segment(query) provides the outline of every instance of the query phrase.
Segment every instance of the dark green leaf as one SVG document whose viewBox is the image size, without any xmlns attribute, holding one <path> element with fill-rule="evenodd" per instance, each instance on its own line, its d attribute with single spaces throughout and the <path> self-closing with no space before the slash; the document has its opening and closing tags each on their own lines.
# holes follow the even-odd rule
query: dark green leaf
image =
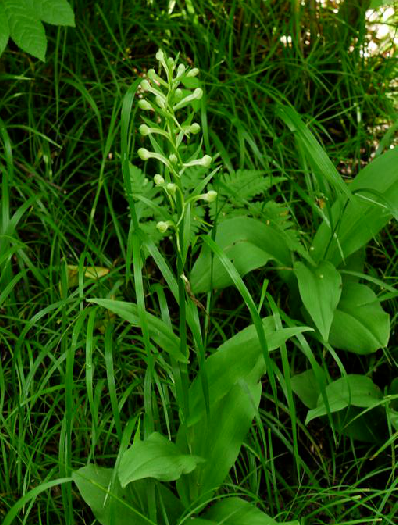
<svg viewBox="0 0 398 525">
<path fill-rule="evenodd" d="M 30 0 L 33 8 L 37 14 L 37 17 L 43 21 L 50 24 L 70 26 L 75 28 L 75 22 L 73 10 L 67 0 Z"/>
<path fill-rule="evenodd" d="M 308 370 L 300 374 L 294 375 L 291 379 L 291 383 L 292 389 L 299 398 L 308 408 L 312 409 L 316 407 L 318 399 L 320 394 L 320 390 L 319 385 L 313 370 Z"/>
<path fill-rule="evenodd" d="M 3 3 L 0 3 L 0 56 L 4 51 L 7 45 L 10 34 L 9 35 L 9 30 L 8 19 L 6 13 L 5 8 Z"/>
</svg>

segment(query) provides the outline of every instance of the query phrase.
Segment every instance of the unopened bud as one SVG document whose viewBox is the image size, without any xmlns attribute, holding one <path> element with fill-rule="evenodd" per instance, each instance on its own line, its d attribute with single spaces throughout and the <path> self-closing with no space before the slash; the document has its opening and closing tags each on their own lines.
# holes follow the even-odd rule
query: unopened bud
<svg viewBox="0 0 398 525">
<path fill-rule="evenodd" d="M 173 153 L 169 156 L 169 159 L 172 164 L 176 164 L 178 161 L 178 160 L 177 156 Z"/>
<path fill-rule="evenodd" d="M 149 82 L 145 78 L 140 84 L 141 89 L 145 91 L 149 91 L 151 88 L 151 86 Z"/>
<path fill-rule="evenodd" d="M 143 110 L 151 110 L 153 109 L 151 105 L 147 100 L 143 99 L 140 99 L 138 103 L 139 108 Z"/>
<path fill-rule="evenodd" d="M 178 66 L 176 78 L 179 78 L 184 74 L 185 70 L 186 69 L 184 64 L 181 64 Z"/>
<path fill-rule="evenodd" d="M 158 186 L 162 186 L 164 184 L 165 180 L 160 174 L 156 174 L 154 178 L 155 185 Z"/>
<path fill-rule="evenodd" d="M 141 124 L 139 130 L 141 135 L 146 136 L 150 134 L 151 132 L 149 127 L 145 124 Z"/>
<path fill-rule="evenodd" d="M 176 184 L 172 183 L 168 183 L 166 187 L 167 190 L 169 194 L 175 195 L 177 188 Z"/>
<path fill-rule="evenodd" d="M 192 69 L 187 73 L 187 77 L 194 77 L 198 75 L 199 71 L 199 69 L 198 68 L 194 68 Z"/>
<path fill-rule="evenodd" d="M 159 221 L 156 226 L 160 233 L 165 233 L 169 227 L 173 225 L 172 221 Z"/>
<path fill-rule="evenodd" d="M 149 159 L 149 152 L 148 150 L 144 148 L 140 148 L 137 152 L 138 155 L 141 159 L 145 161 Z"/>
<path fill-rule="evenodd" d="M 189 126 L 189 132 L 195 134 L 197 134 L 200 130 L 201 129 L 199 124 L 197 123 L 195 123 Z"/>
<path fill-rule="evenodd" d="M 217 197 L 217 192 L 213 190 L 211 190 L 204 195 L 205 199 L 209 203 L 211 203 L 215 201 Z"/>
</svg>

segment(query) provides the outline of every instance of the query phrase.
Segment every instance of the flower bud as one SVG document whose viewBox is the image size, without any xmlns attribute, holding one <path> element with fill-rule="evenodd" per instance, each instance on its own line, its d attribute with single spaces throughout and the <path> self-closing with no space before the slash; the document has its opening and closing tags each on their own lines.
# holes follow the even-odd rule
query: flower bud
<svg viewBox="0 0 398 525">
<path fill-rule="evenodd" d="M 150 134 L 151 132 L 149 127 L 145 124 L 141 124 L 139 130 L 141 135 L 146 136 Z"/>
<path fill-rule="evenodd" d="M 148 150 L 144 148 L 140 148 L 137 152 L 138 155 L 141 159 L 142 160 L 146 161 L 147 160 L 150 158 L 149 152 Z"/>
<path fill-rule="evenodd" d="M 180 64 L 178 67 L 177 71 L 176 78 L 179 78 L 184 74 L 185 70 L 186 69 L 184 64 Z"/>
<path fill-rule="evenodd" d="M 168 221 L 170 220 L 166 221 L 159 221 L 156 226 L 160 233 L 165 233 L 169 227 L 173 225 L 172 221 Z"/>
<path fill-rule="evenodd" d="M 175 91 L 175 98 L 180 101 L 183 96 L 183 90 L 181 88 L 177 88 Z"/>
<path fill-rule="evenodd" d="M 171 162 L 173 164 L 177 164 L 178 160 L 177 156 L 173 153 L 169 156 L 170 163 Z"/>
<path fill-rule="evenodd" d="M 197 134 L 200 130 L 201 129 L 199 124 L 197 123 L 193 123 L 195 124 L 191 124 L 188 129 L 190 133 Z"/>
<path fill-rule="evenodd" d="M 158 61 L 163 62 L 164 62 L 164 57 L 165 59 L 163 51 L 160 49 L 159 49 L 156 54 L 155 56 Z"/>
<path fill-rule="evenodd" d="M 156 174 L 154 178 L 155 185 L 157 186 L 161 186 L 165 183 L 165 179 L 160 174 Z"/>
<path fill-rule="evenodd" d="M 162 109 L 165 109 L 166 103 L 164 98 L 159 95 L 158 94 L 155 98 L 155 101 L 158 106 Z"/>
<path fill-rule="evenodd" d="M 212 157 L 208 155 L 205 155 L 203 158 L 191 161 L 183 164 L 183 165 L 185 168 L 193 166 L 203 166 L 207 168 L 209 167 L 212 161 Z"/>
<path fill-rule="evenodd" d="M 144 91 L 150 91 L 151 87 L 150 83 L 145 78 L 140 84 L 141 89 Z"/>
<path fill-rule="evenodd" d="M 196 100 L 197 99 L 201 99 L 203 95 L 203 90 L 200 88 L 196 88 L 193 93 L 193 94 Z"/>
<path fill-rule="evenodd" d="M 203 196 L 206 197 L 204 200 L 207 200 L 208 203 L 211 203 L 215 201 L 217 197 L 217 192 L 213 190 L 211 190 L 207 192 L 208 193 Z"/>
<path fill-rule="evenodd" d="M 144 99 L 140 99 L 138 103 L 139 108 L 143 110 L 151 110 L 153 109 L 150 103 L 146 100 Z"/>
<path fill-rule="evenodd" d="M 172 183 L 168 183 L 166 187 L 167 191 L 172 195 L 175 195 L 177 188 L 176 184 Z"/>
<path fill-rule="evenodd" d="M 198 68 L 194 68 L 192 69 L 187 73 L 187 77 L 194 77 L 198 75 L 199 71 L 199 69 Z"/>
</svg>

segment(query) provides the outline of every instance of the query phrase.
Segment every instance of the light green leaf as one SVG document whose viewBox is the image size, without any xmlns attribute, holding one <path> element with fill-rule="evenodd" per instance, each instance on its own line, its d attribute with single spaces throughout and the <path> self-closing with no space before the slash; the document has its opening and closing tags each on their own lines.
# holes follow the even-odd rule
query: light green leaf
<svg viewBox="0 0 398 525">
<path fill-rule="evenodd" d="M 285 266 L 289 265 L 291 261 L 290 251 L 284 235 L 278 230 L 255 219 L 244 217 L 236 217 L 226 220 L 217 226 L 215 241 L 233 263 L 241 277 L 254 269 L 264 266 L 269 260 L 275 260 Z M 212 252 L 208 246 L 204 246 L 201 253 L 192 270 L 190 280 L 192 289 L 195 293 L 208 291 L 212 288 L 222 288 L 232 284 L 232 280 L 218 258 L 212 256 Z"/>
<path fill-rule="evenodd" d="M 177 360 L 181 362 L 188 362 L 187 358 L 180 353 L 179 339 L 168 326 L 160 319 L 146 312 L 145 313 L 150 333 L 150 337 L 166 352 L 173 356 Z M 140 322 L 138 313 L 138 309 L 136 304 L 113 300 L 105 299 L 88 299 L 88 303 L 93 303 L 103 307 L 116 314 L 127 321 L 133 326 L 140 327 Z"/>
<path fill-rule="evenodd" d="M 319 264 L 317 268 L 310 268 L 303 263 L 299 262 L 295 264 L 294 269 L 295 274 L 298 280 L 299 291 L 304 305 L 322 336 L 325 342 L 328 340 L 335 310 L 339 302 L 341 293 L 341 276 L 334 266 L 330 262 L 324 261 Z"/>
<path fill-rule="evenodd" d="M 368 354 L 374 352 L 380 348 L 385 347 L 388 343 L 390 332 L 390 324 L 389 315 L 385 312 L 377 301 L 377 295 L 366 285 L 353 282 L 346 282 L 343 287 L 341 299 L 334 316 L 329 338 L 330 344 L 336 348 L 359 354 Z"/>
<path fill-rule="evenodd" d="M 316 261 L 327 260 L 333 263 L 336 267 L 341 263 L 342 259 L 347 257 L 365 245 L 384 227 L 393 216 L 398 205 L 398 148 L 386 152 L 367 165 L 355 178 L 349 186 L 352 192 L 356 192 L 356 197 L 348 203 L 344 197 L 340 199 L 332 206 L 332 224 L 338 228 L 334 237 L 330 226 L 324 222 L 319 228 L 314 238 L 311 254 Z M 376 192 L 384 198 L 384 203 L 371 192 Z"/>
<path fill-rule="evenodd" d="M 146 478 L 153 478 L 162 481 L 174 481 L 180 478 L 182 474 L 188 474 L 194 470 L 204 459 L 191 455 L 182 453 L 177 446 L 159 433 L 153 432 L 146 441 L 136 441 L 122 456 L 119 469 L 119 477 L 121 485 L 124 489 L 129 483 Z"/>
<path fill-rule="evenodd" d="M 44 61 L 47 47 L 47 40 L 43 25 L 38 18 L 36 13 L 30 7 L 26 0 L 3 0 L 5 9 L 8 19 L 8 23 L 11 37 L 16 44 L 24 51 Z"/>
<path fill-rule="evenodd" d="M 211 506 L 210 510 L 205 513 L 203 517 L 212 520 L 217 523 L 221 523 L 225 525 L 278 525 L 278 523 L 272 518 L 260 510 L 250 503 L 238 497 L 230 497 L 219 500 Z M 289 521 L 289 525 L 300 525 L 298 521 Z M 281 523 L 279 521 L 279 525 L 287 525 L 287 522 Z"/>
<path fill-rule="evenodd" d="M 330 414 L 351 406 L 367 408 L 377 405 L 382 397 L 381 390 L 373 383 L 371 379 L 363 375 L 357 374 L 351 374 L 336 380 L 326 387 L 326 394 L 330 408 Z M 325 415 L 327 412 L 323 396 L 320 394 L 316 408 L 309 411 L 306 420 L 306 424 L 315 418 Z"/>
<path fill-rule="evenodd" d="M 371 0 L 369 5 L 369 9 L 375 10 L 376 9 L 380 9 L 378 8 L 386 6 L 390 5 L 393 5 L 395 0 Z"/>
<path fill-rule="evenodd" d="M 9 33 L 9 29 L 8 20 L 5 9 L 4 4 L 0 2 L 0 56 L 4 51 L 7 45 L 10 34 Z"/>
<path fill-rule="evenodd" d="M 291 385 L 292 389 L 299 398 L 308 408 L 312 409 L 316 407 L 318 399 L 320 394 L 320 390 L 318 382 L 315 375 L 314 371 L 312 369 L 304 372 L 300 374 L 294 375 L 291 379 Z"/>
<path fill-rule="evenodd" d="M 198 505 L 207 501 L 213 490 L 217 489 L 224 481 L 237 458 L 242 444 L 249 430 L 258 408 L 261 396 L 261 383 L 253 384 L 253 377 L 248 377 L 247 382 L 243 380 L 236 384 L 223 399 L 211 405 L 209 418 L 206 414 L 201 420 L 189 429 L 189 441 L 192 453 L 204 458 L 206 462 L 200 465 L 190 474 L 177 482 L 177 489 L 184 504 L 194 503 Z M 187 444 L 187 437 L 184 433 L 186 428 L 181 426 L 177 436 L 177 444 Z"/>
<path fill-rule="evenodd" d="M 111 525 L 110 514 L 111 499 L 112 501 L 114 518 L 113 525 L 124 525 L 127 523 L 131 523 L 135 525 L 148 525 L 152 523 L 144 514 L 145 510 L 135 501 L 130 497 L 130 493 L 122 489 L 118 483 L 116 485 L 112 494 L 108 491 L 111 484 L 113 469 L 98 467 L 94 465 L 89 465 L 73 472 L 72 478 L 77 486 L 83 499 L 90 507 L 97 520 L 103 525 Z"/>
<path fill-rule="evenodd" d="M 255 326 L 254 324 L 241 331 L 221 345 L 206 361 L 205 367 L 209 388 L 209 398 L 215 403 L 228 393 L 233 386 L 241 379 L 245 377 L 259 364 L 257 380 L 266 372 L 263 353 Z M 290 338 L 306 331 L 310 331 L 313 329 L 306 327 L 284 328 L 279 330 L 275 330 L 275 323 L 272 317 L 263 318 L 263 327 L 269 351 L 274 351 Z M 205 410 L 202 387 L 200 379 L 196 378 L 191 385 L 189 394 L 190 410 L 191 417 L 188 424 L 194 424 L 201 417 Z"/>
<path fill-rule="evenodd" d="M 33 8 L 37 14 L 37 17 L 43 21 L 50 24 L 70 26 L 75 28 L 75 20 L 73 10 L 67 0 L 30 0 Z"/>
</svg>

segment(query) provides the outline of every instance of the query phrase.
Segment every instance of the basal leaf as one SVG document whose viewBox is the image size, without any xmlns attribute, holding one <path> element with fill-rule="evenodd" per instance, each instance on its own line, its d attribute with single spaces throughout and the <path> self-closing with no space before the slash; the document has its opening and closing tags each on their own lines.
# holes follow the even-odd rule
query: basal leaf
<svg viewBox="0 0 398 525">
<path fill-rule="evenodd" d="M 160 434 L 154 431 L 146 441 L 136 441 L 124 454 L 121 459 L 119 470 L 119 477 L 121 485 L 124 489 L 129 483 L 146 478 L 153 478 L 162 481 L 174 481 L 180 478 L 182 474 L 188 474 L 194 470 L 198 464 L 204 461 L 202 458 L 188 454 L 183 454 L 176 445 Z"/>
<path fill-rule="evenodd" d="M 10 35 L 9 30 L 8 20 L 4 5 L 3 3 L 0 3 L 0 56 L 4 51 L 7 45 L 8 41 Z"/>
<path fill-rule="evenodd" d="M 244 217 L 235 217 L 218 224 L 215 241 L 233 263 L 242 277 L 254 269 L 264 266 L 269 260 L 275 260 L 287 267 L 290 263 L 290 251 L 283 233 L 255 219 Z M 214 256 L 208 246 L 204 246 L 201 253 L 192 270 L 190 280 L 192 289 L 195 293 L 208 291 L 212 288 L 222 288 L 232 284 L 232 280 L 220 261 Z"/>
<path fill-rule="evenodd" d="M 209 398 L 214 402 L 221 400 L 239 380 L 244 378 L 258 365 L 258 380 L 265 372 L 265 365 L 263 353 L 257 333 L 255 325 L 250 325 L 221 345 L 206 361 L 205 365 L 209 388 Z M 263 318 L 263 326 L 269 352 L 277 349 L 288 339 L 305 331 L 313 330 L 307 327 L 285 328 L 276 331 L 273 317 Z M 191 416 L 188 424 L 193 424 L 201 418 L 205 408 L 200 380 L 196 378 L 191 385 L 189 394 L 190 412 Z"/>
<path fill-rule="evenodd" d="M 205 513 L 203 517 L 211 520 L 217 523 L 221 523 L 225 525 L 279 525 L 289 525 L 300 525 L 298 521 L 293 521 L 281 523 L 276 521 L 265 513 L 260 510 L 250 503 L 238 497 L 227 497 L 216 502 L 211 506 L 210 510 Z"/>
<path fill-rule="evenodd" d="M 177 482 L 177 486 L 181 499 L 185 504 L 192 503 L 198 505 L 208 500 L 214 490 L 218 489 L 224 481 L 237 458 L 242 444 L 248 432 L 256 413 L 261 395 L 261 383 L 253 383 L 251 376 L 247 382 L 243 380 L 237 384 L 218 402 L 211 405 L 209 418 L 205 414 L 202 419 L 189 429 L 189 439 L 184 433 L 185 427 L 180 427 L 177 437 L 177 444 L 189 441 L 192 453 L 204 458 L 206 462 L 200 465 L 190 474 Z"/>
<path fill-rule="evenodd" d="M 134 506 L 133 500 L 129 497 L 129 493 L 123 490 L 117 482 L 113 493 L 108 492 L 112 479 L 113 469 L 100 467 L 93 465 L 89 465 L 74 472 L 72 476 L 84 501 L 88 504 L 97 520 L 103 525 L 111 525 L 110 512 L 111 499 L 112 501 L 114 518 L 113 525 L 124 525 L 127 523 L 131 523 L 135 525 L 149 525 L 151 520 L 145 519 L 144 511 L 140 506 Z"/>
<path fill-rule="evenodd" d="M 5 9 L 8 19 L 8 24 L 11 38 L 22 50 L 44 61 L 47 47 L 47 40 L 43 26 L 34 10 L 29 5 L 27 0 L 3 0 Z"/>
<path fill-rule="evenodd" d="M 341 276 L 331 262 L 323 261 L 316 268 L 310 267 L 301 262 L 296 263 L 294 267 L 294 271 L 298 281 L 299 291 L 304 305 L 322 336 L 325 341 L 329 339 L 329 334 L 335 311 L 340 299 L 341 291 Z"/>
<path fill-rule="evenodd" d="M 306 406 L 311 409 L 315 408 L 320 394 L 320 389 L 314 371 L 311 369 L 299 374 L 294 375 L 290 380 L 293 391 Z"/>
<path fill-rule="evenodd" d="M 344 198 L 339 199 L 332 207 L 332 224 L 336 231 L 332 231 L 330 224 L 322 223 L 314 237 L 312 255 L 315 260 L 327 260 L 338 266 L 342 260 L 358 250 L 371 240 L 388 222 L 392 218 L 394 209 L 398 208 L 398 148 L 388 151 L 368 164 L 356 177 L 349 187 L 357 196 L 348 203 Z M 385 203 L 380 199 L 374 198 L 373 191 L 385 198 Z"/>
<path fill-rule="evenodd" d="M 351 374 L 336 380 L 326 387 L 326 394 L 330 408 L 330 413 L 334 413 L 350 406 L 368 408 L 377 405 L 382 397 L 381 390 L 373 383 L 371 379 L 363 375 L 357 374 Z M 321 394 L 318 399 L 317 406 L 313 409 L 309 411 L 306 420 L 306 424 L 315 418 L 325 415 L 327 412 L 323 397 Z"/>
<path fill-rule="evenodd" d="M 370 287 L 365 285 L 354 282 L 346 282 L 343 287 L 341 299 L 335 313 L 330 333 L 329 341 L 331 345 L 338 349 L 344 350 L 359 354 L 368 354 L 374 352 L 380 348 L 385 347 L 388 343 L 390 332 L 390 324 L 389 315 L 385 312 L 377 301 L 377 297 Z"/>
<path fill-rule="evenodd" d="M 163 350 L 171 355 L 180 362 L 188 362 L 187 358 L 180 353 L 179 344 L 179 339 L 168 326 L 160 319 L 146 312 L 147 320 L 151 337 Z M 116 314 L 127 321 L 133 326 L 140 327 L 140 324 L 137 305 L 130 303 L 120 301 L 105 299 L 88 299 L 88 303 L 93 303 L 103 307 Z"/>
<path fill-rule="evenodd" d="M 30 0 L 33 8 L 37 14 L 37 17 L 43 21 L 50 24 L 70 26 L 75 28 L 75 20 L 73 11 L 67 0 Z"/>
</svg>

